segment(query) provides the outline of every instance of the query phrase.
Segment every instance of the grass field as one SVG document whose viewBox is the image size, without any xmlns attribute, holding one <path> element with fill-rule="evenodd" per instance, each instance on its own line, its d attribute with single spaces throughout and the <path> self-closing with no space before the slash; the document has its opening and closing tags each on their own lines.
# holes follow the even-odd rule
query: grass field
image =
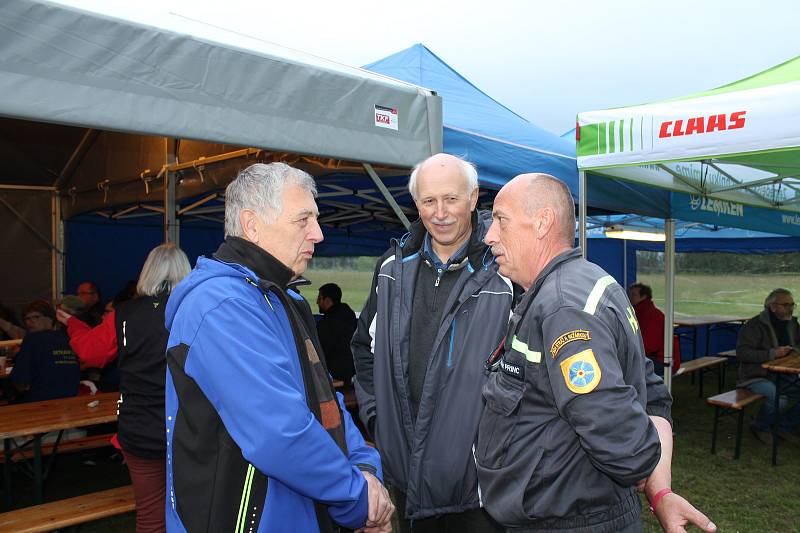
<svg viewBox="0 0 800 533">
<path fill-rule="evenodd" d="M 796 292 L 800 289 L 800 274 L 753 274 L 747 275 L 722 273 L 718 274 L 680 274 L 676 276 L 674 291 L 676 316 L 717 314 L 735 316 L 748 316 L 757 314 L 763 307 L 763 302 L 767 294 L 774 288 L 783 287 Z M 656 305 L 663 308 L 664 302 L 664 274 L 646 274 L 639 276 L 639 281 L 652 286 Z"/>
<path fill-rule="evenodd" d="M 309 286 L 301 286 L 301 292 L 312 306 L 312 311 L 317 312 L 315 303 L 319 287 L 326 283 L 333 282 L 338 284 L 343 292 L 342 301 L 348 303 L 354 311 L 359 312 L 366 301 L 370 288 L 373 272 L 369 271 L 341 270 L 330 270 L 310 269 L 303 275 L 313 283 Z"/>
<path fill-rule="evenodd" d="M 800 290 L 800 274 L 741 275 L 725 274 L 714 275 L 706 274 L 677 274 L 675 284 L 676 316 L 717 314 L 735 316 L 749 316 L 757 314 L 763 306 L 764 297 L 774 288 L 784 287 L 794 291 Z M 301 289 L 303 293 L 313 306 L 319 285 L 329 282 L 336 282 L 343 290 L 343 301 L 347 302 L 355 311 L 360 311 L 367 297 L 371 283 L 372 271 L 337 270 L 308 269 L 305 276 L 312 281 L 312 285 Z M 653 287 L 655 304 L 663 309 L 664 303 L 664 278 L 662 274 L 644 274 L 637 279 Z"/>
</svg>

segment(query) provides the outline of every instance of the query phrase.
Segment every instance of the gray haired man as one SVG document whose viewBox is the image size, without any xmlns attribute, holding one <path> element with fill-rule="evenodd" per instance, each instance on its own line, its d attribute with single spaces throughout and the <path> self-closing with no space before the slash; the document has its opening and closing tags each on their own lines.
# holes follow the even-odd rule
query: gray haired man
<svg viewBox="0 0 800 533">
<path fill-rule="evenodd" d="M 167 305 L 166 320 L 170 335 L 167 347 L 168 376 L 166 390 L 167 434 L 167 526 L 169 531 L 335 531 L 339 526 L 371 532 L 388 531 L 393 507 L 379 479 L 381 472 L 379 455 L 365 443 L 334 391 L 322 354 L 308 303 L 288 287 L 291 280 L 302 274 L 323 236 L 317 219 L 316 190 L 312 176 L 281 163 L 253 165 L 242 171 L 226 190 L 225 241 L 211 258 L 200 258 L 195 269 L 174 289 Z"/>
<path fill-rule="evenodd" d="M 500 276 L 487 246 L 482 241 L 490 221 L 489 212 L 477 212 L 478 184 L 476 168 L 467 162 L 447 154 L 437 154 L 416 165 L 408 185 L 420 216 L 403 239 L 393 240 L 388 251 L 377 262 L 370 295 L 361 314 L 352 345 L 356 367 L 356 389 L 361 417 L 374 437 L 382 458 L 387 481 L 394 489 L 400 515 L 400 531 L 428 532 L 455 531 L 470 533 L 497 531 L 499 527 L 483 509 L 474 458 L 474 442 L 482 402 L 480 391 L 485 380 L 483 362 L 502 335 L 512 305 L 512 288 L 509 280 Z"/>
<path fill-rule="evenodd" d="M 775 405 L 776 388 L 767 370 L 761 366 L 764 362 L 786 356 L 793 352 L 800 352 L 800 326 L 797 319 L 793 315 L 795 304 L 792 293 L 788 289 L 776 288 L 767 296 L 763 310 L 744 325 L 738 334 L 736 352 L 739 365 L 737 387 L 743 387 L 766 397 L 751 427 L 755 436 L 764 443 L 771 444 L 772 435 L 769 431 L 776 418 Z M 800 425 L 800 380 L 795 376 L 796 387 L 786 388 L 794 404 L 782 417 L 778 433 L 781 438 L 795 442 L 800 440 L 794 433 Z M 788 398 L 782 396 L 780 409 L 786 408 Z"/>
</svg>

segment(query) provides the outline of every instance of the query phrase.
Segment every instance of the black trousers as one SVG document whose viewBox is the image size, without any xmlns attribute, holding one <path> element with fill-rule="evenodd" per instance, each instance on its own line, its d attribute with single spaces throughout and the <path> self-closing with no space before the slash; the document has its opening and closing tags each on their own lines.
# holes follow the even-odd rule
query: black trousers
<svg viewBox="0 0 800 533">
<path fill-rule="evenodd" d="M 410 521 L 403 518 L 405 514 L 406 495 L 395 489 L 391 491 L 394 500 L 401 533 L 494 533 L 503 532 L 504 528 L 498 523 L 493 520 L 483 508 L 470 510 L 459 513 L 453 513 L 429 518 Z"/>
</svg>

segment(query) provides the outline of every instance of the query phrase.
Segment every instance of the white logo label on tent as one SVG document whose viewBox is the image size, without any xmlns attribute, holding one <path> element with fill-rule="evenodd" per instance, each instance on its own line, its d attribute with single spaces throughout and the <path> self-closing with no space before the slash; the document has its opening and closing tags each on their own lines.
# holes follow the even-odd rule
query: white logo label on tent
<svg viewBox="0 0 800 533">
<path fill-rule="evenodd" d="M 398 129 L 398 113 L 396 108 L 392 108 L 381 106 L 376 104 L 374 107 L 375 108 L 374 117 L 374 126 L 391 129 L 397 131 Z"/>
</svg>

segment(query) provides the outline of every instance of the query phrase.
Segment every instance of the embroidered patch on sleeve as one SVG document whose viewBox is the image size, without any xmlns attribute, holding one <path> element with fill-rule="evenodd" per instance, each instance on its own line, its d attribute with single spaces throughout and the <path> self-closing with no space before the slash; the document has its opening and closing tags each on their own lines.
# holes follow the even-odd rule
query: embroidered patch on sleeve
<svg viewBox="0 0 800 533">
<path fill-rule="evenodd" d="M 567 386 L 571 391 L 577 394 L 583 394 L 591 392 L 599 384 L 602 374 L 600 367 L 591 349 L 587 349 L 569 357 L 559 364 Z"/>
<path fill-rule="evenodd" d="M 574 341 L 581 340 L 586 341 L 591 340 L 591 333 L 587 330 L 574 330 L 565 333 L 558 337 L 552 344 L 550 350 L 553 358 L 557 357 L 559 351 L 567 344 Z"/>
</svg>

